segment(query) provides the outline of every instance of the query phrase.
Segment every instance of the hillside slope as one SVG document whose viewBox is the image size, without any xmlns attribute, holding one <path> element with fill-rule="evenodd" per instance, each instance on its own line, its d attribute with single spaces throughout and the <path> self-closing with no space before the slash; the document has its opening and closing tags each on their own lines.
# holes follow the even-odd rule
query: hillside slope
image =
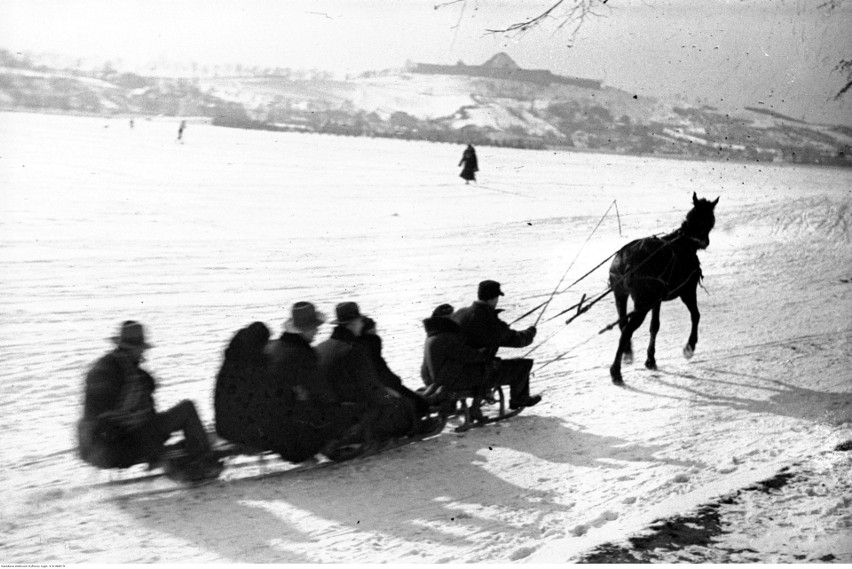
<svg viewBox="0 0 852 569">
<path fill-rule="evenodd" d="M 611 87 L 591 88 L 561 84 L 542 85 L 536 83 L 492 78 L 395 72 L 367 75 L 342 81 L 322 77 L 260 76 L 177 79 L 148 78 L 114 72 L 91 78 L 75 72 L 0 67 L 0 109 L 116 115 L 204 116 L 220 126 L 416 139 L 443 142 L 535 148 L 555 147 L 631 154 L 846 165 L 851 165 L 852 129 L 810 124 L 760 109 L 743 109 L 733 113 L 714 108 L 634 95 Z"/>
</svg>

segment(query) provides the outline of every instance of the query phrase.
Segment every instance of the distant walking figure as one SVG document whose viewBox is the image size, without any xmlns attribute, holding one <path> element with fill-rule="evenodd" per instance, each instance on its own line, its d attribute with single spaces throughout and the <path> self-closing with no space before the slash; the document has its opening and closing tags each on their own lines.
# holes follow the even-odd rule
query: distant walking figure
<svg viewBox="0 0 852 569">
<path fill-rule="evenodd" d="M 464 166 L 462 171 L 459 176 L 466 180 L 467 185 L 471 180 L 476 181 L 475 174 L 478 170 L 478 163 L 476 153 L 474 147 L 469 143 L 464 152 L 461 160 L 459 166 L 465 165 Z"/>
<path fill-rule="evenodd" d="M 177 139 L 178 141 L 182 141 L 182 137 L 183 133 L 186 128 L 186 121 L 182 120 L 179 127 L 178 131 L 178 135 Z"/>
</svg>

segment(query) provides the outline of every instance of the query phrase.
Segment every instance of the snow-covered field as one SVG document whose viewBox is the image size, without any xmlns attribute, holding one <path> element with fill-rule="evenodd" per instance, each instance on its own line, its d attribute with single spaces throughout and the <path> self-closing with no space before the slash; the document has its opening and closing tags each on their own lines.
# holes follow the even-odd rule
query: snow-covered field
<svg viewBox="0 0 852 569">
<path fill-rule="evenodd" d="M 0 361 L 2 369 L 0 559 L 13 563 L 154 562 L 448 562 L 571 561 L 605 542 L 621 543 L 659 518 L 679 514 L 773 476 L 785 467 L 804 476 L 798 482 L 725 505 L 715 561 L 852 561 L 851 453 L 831 450 L 852 433 L 852 171 L 783 165 L 714 163 L 480 147 L 480 184 L 466 186 L 457 176 L 462 147 L 427 143 L 233 130 L 191 123 L 179 145 L 176 122 L 87 118 L 4 113 L 0 117 Z M 274 461 L 225 470 L 222 482 L 189 490 L 162 478 L 122 483 L 146 473 L 141 466 L 117 477 L 85 466 L 70 452 L 86 366 L 111 347 L 107 339 L 127 317 L 145 322 L 154 345 L 146 365 L 161 382 L 157 400 L 162 408 L 188 397 L 198 402 L 204 421 L 212 422 L 212 388 L 223 350 L 234 330 L 261 319 L 277 334 L 292 302 L 311 299 L 328 313 L 342 300 L 354 300 L 379 322 L 389 363 L 411 387 L 417 387 L 425 318 L 438 303 L 468 304 L 485 277 L 503 282 L 505 317 L 509 322 L 578 278 L 630 239 L 676 228 L 690 207 L 693 194 L 720 199 L 710 248 L 701 253 L 706 291 L 698 291 L 702 317 L 696 356 L 688 362 L 680 354 L 689 332 L 689 314 L 680 302 L 665 303 L 657 346 L 658 372 L 643 369 L 648 324 L 634 338 L 637 363 L 624 369 L 627 388 L 613 387 L 608 376 L 617 333 L 597 333 L 616 318 L 611 300 L 601 302 L 566 328 L 560 310 L 606 288 L 605 267 L 556 297 L 539 323 L 533 389 L 544 393 L 544 402 L 508 422 L 456 435 L 449 428 L 439 437 L 352 463 L 311 470 Z M 507 357 L 525 355 L 525 350 L 503 350 Z"/>
</svg>

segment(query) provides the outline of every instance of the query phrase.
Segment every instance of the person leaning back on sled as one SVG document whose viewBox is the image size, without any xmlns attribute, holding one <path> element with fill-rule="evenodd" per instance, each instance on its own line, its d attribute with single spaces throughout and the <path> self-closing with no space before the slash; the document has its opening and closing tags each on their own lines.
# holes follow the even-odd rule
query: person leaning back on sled
<svg viewBox="0 0 852 569">
<path fill-rule="evenodd" d="M 164 412 L 156 412 L 153 394 L 156 387 L 154 378 L 140 366 L 145 351 L 153 346 L 146 342 L 143 325 L 129 319 L 121 325 L 119 334 L 111 339 L 117 346 L 97 361 L 86 375 L 83 416 L 78 425 L 79 456 L 86 462 L 100 468 L 125 468 L 135 464 L 148 462 L 151 467 L 159 463 L 164 451 L 164 444 L 174 432 L 182 431 L 184 436 L 184 451 L 192 460 L 201 465 L 200 477 L 216 477 L 221 471 L 221 465 L 214 459 L 208 460 L 210 444 L 193 402 L 186 399 Z"/>
<path fill-rule="evenodd" d="M 485 386 L 485 366 L 488 359 L 485 349 L 477 350 L 465 344 L 458 323 L 451 319 L 454 309 L 450 304 L 442 304 L 435 309 L 430 317 L 422 320 L 427 336 L 424 345 L 424 355 L 421 367 L 421 377 L 426 387 L 424 394 L 430 399 L 442 405 L 448 403 L 453 407 L 456 401 L 450 397 L 447 401 L 449 394 L 460 391 L 471 391 L 473 395 L 473 404 L 471 408 L 471 417 L 475 420 L 483 420 L 480 405 L 489 390 Z"/>
<path fill-rule="evenodd" d="M 284 331 L 280 338 L 270 343 L 267 350 L 270 355 L 272 366 L 268 390 L 271 396 L 280 393 L 288 393 L 291 400 L 280 408 L 269 411 L 270 420 L 264 422 L 272 446 L 286 461 L 301 462 L 320 452 L 335 461 L 339 456 L 340 448 L 347 444 L 361 441 L 361 431 L 357 409 L 340 401 L 319 371 L 319 361 L 317 353 L 311 345 L 319 328 L 326 320 L 325 314 L 317 311 L 312 303 L 303 301 L 292 305 L 291 316 L 284 324 Z"/>
<path fill-rule="evenodd" d="M 533 406 L 542 400 L 540 395 L 531 396 L 529 392 L 529 383 L 533 360 L 524 358 L 502 359 L 496 357 L 499 347 L 524 347 L 531 344 L 536 334 L 536 330 L 534 326 L 522 331 L 512 330 L 509 325 L 501 320 L 497 308 L 499 297 L 504 295 L 498 282 L 491 280 L 479 282 L 477 298 L 471 305 L 455 312 L 452 317 L 459 325 L 462 337 L 467 345 L 475 349 L 484 349 L 491 363 L 485 370 L 487 382 L 491 385 L 510 385 L 510 409 L 516 409 Z"/>
<path fill-rule="evenodd" d="M 412 403 L 384 385 L 380 380 L 367 350 L 357 339 L 363 333 L 364 319 L 356 302 L 343 302 L 336 306 L 336 325 L 329 339 L 319 344 L 316 349 L 319 359 L 320 376 L 324 378 L 341 401 L 357 405 L 361 413 L 367 447 L 376 447 L 393 438 L 416 434 L 422 429 L 416 417 Z"/>
<path fill-rule="evenodd" d="M 421 395 L 405 386 L 402 381 L 401 377 L 391 370 L 383 356 L 383 341 L 378 332 L 375 320 L 365 315 L 363 329 L 361 335 L 356 338 L 356 342 L 362 345 L 366 349 L 380 382 L 387 388 L 407 400 L 413 408 L 414 413 L 419 423 L 429 423 L 429 425 L 422 424 L 419 430 L 428 429 L 436 424 L 428 420 L 431 411 L 429 402 Z"/>
</svg>

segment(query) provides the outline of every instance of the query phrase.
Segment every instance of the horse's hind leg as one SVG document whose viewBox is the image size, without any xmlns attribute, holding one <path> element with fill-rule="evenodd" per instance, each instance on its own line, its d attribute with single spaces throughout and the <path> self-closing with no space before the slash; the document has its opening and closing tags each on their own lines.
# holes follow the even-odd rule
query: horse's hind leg
<svg viewBox="0 0 852 569">
<path fill-rule="evenodd" d="M 647 358 L 645 363 L 645 367 L 650 370 L 656 370 L 657 368 L 655 357 L 655 347 L 656 337 L 660 327 L 660 314 L 661 302 L 657 302 L 652 309 L 652 316 L 650 326 L 650 339 L 647 352 Z"/>
<path fill-rule="evenodd" d="M 620 293 L 614 291 L 614 294 L 618 319 L 619 330 L 623 332 L 623 331 L 627 324 L 628 320 L 627 306 L 629 295 Z M 632 346 L 632 341 L 628 339 L 627 344 L 623 351 L 622 357 L 625 364 L 631 364 L 633 359 Z"/>
<path fill-rule="evenodd" d="M 683 350 L 685 358 L 690 359 L 694 353 L 698 338 L 698 326 L 700 319 L 700 313 L 697 304 L 696 292 L 694 288 L 692 290 L 682 295 L 681 299 L 687 307 L 690 313 L 691 319 L 691 332 L 686 345 Z"/>
<path fill-rule="evenodd" d="M 618 347 L 614 361 L 610 368 L 610 372 L 613 383 L 617 385 L 623 385 L 623 379 L 621 373 L 621 360 L 626 348 L 630 346 L 631 339 L 634 332 L 642 323 L 649 309 L 646 308 L 640 309 L 634 307 L 633 313 L 629 316 L 626 324 L 621 333 Z"/>
</svg>

